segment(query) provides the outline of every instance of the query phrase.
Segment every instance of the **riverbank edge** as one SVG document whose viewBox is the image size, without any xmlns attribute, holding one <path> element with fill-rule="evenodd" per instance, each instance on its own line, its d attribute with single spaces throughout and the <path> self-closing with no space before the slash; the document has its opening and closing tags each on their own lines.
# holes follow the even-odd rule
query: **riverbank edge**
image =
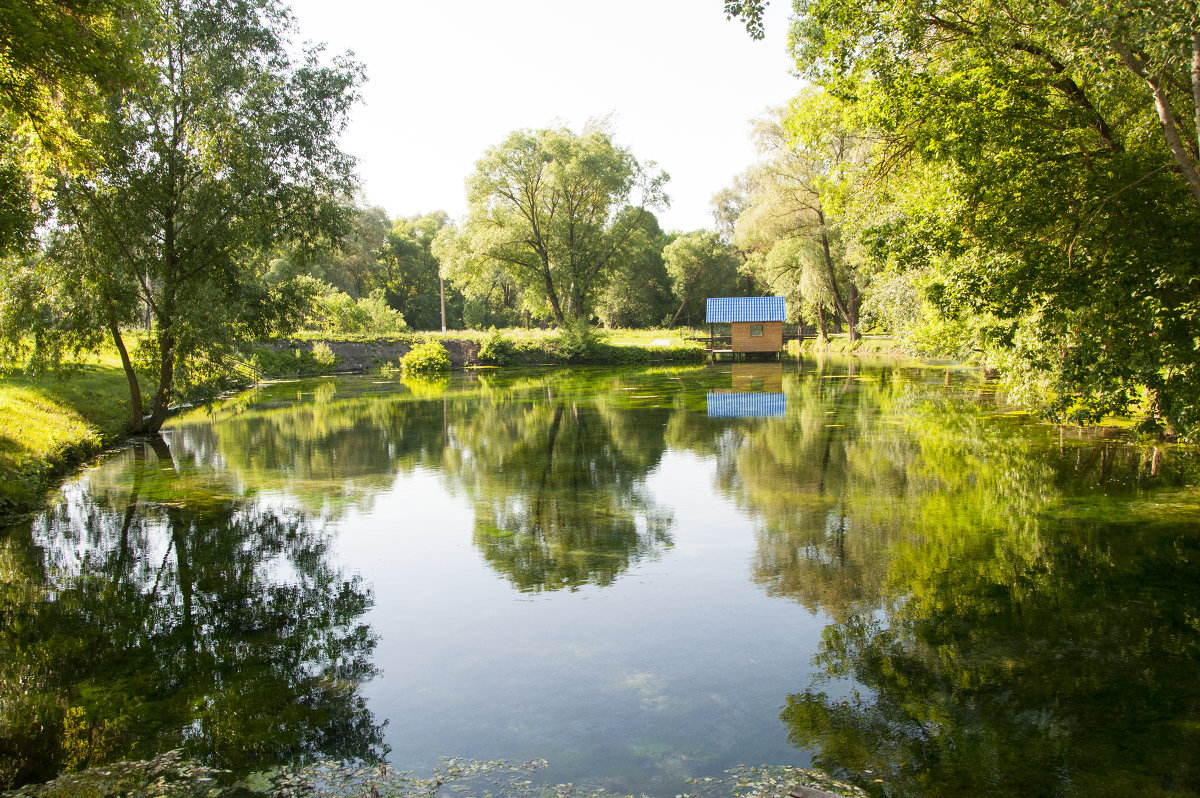
<svg viewBox="0 0 1200 798">
<path fill-rule="evenodd" d="M 109 364 L 93 364 L 69 369 L 63 373 L 30 377 L 19 373 L 0 376 L 0 477 L 0 527 L 9 523 L 21 515 L 45 505 L 45 496 L 80 466 L 130 439 L 128 430 L 130 418 L 128 384 L 122 368 Z"/>
<path fill-rule="evenodd" d="M 38 378 L 16 374 L 0 376 L 0 400 L 6 401 L 10 424 L 0 424 L 0 527 L 9 525 L 23 515 L 44 506 L 48 495 L 73 473 L 102 454 L 136 437 L 129 433 L 128 383 L 120 365 L 101 363 Z M 240 379 L 239 389 L 253 385 L 255 379 L 276 379 L 370 372 L 399 365 L 399 359 L 418 343 L 432 339 L 444 345 L 455 369 L 493 366 L 578 365 L 619 366 L 704 363 L 707 353 L 697 345 L 610 344 L 597 340 L 587 353 L 565 351 L 551 338 L 513 341 L 505 349 L 503 363 L 488 363 L 480 354 L 487 339 L 430 334 L 374 339 L 303 338 L 260 342 L 249 347 L 248 358 L 256 365 L 254 376 Z M 34 434 L 50 439 L 47 447 L 32 444 Z M 78 391 L 80 375 L 85 374 L 90 391 Z"/>
</svg>

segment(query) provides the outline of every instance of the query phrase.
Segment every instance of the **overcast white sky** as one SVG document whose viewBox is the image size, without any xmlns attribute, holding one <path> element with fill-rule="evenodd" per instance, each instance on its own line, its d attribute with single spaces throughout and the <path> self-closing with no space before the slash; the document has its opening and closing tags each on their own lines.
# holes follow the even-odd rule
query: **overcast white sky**
<svg viewBox="0 0 1200 798">
<path fill-rule="evenodd" d="M 291 0 L 303 39 L 327 43 L 331 51 L 352 50 L 367 67 L 368 83 L 342 143 L 357 158 L 367 201 L 384 207 L 393 218 L 442 209 L 457 218 L 465 211 L 464 181 L 477 159 L 514 129 L 561 125 L 579 131 L 588 119 L 613 113 L 617 140 L 642 161 L 652 160 L 670 174 L 671 209 L 658 213 L 663 229 L 690 230 L 713 225 L 708 205 L 712 195 L 754 160 L 748 122 L 770 106 L 785 104 L 800 88 L 785 52 L 790 1 L 774 0 L 768 8 L 767 37 L 753 42 L 738 21 L 726 21 L 721 0 L 609 0 L 584 3 L 577 0 L 397 0 Z"/>
</svg>

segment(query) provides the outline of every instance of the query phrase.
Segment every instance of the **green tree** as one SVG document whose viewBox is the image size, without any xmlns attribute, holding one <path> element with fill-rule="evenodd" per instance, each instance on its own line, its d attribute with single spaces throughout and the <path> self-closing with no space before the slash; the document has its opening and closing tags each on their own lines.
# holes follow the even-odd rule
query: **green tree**
<svg viewBox="0 0 1200 798">
<path fill-rule="evenodd" d="M 138 58 L 129 21 L 136 13 L 148 11 L 142 3 L 117 3 L 106 0 L 13 0 L 0 9 L 0 255 L 30 244 L 35 226 L 44 219 L 58 171 L 89 171 L 97 161 L 87 128 L 100 110 L 100 94 L 132 80 Z"/>
<path fill-rule="evenodd" d="M 442 280 L 440 273 L 441 264 L 433 251 L 433 244 L 438 234 L 450 221 L 444 210 L 432 213 L 396 220 L 384 243 L 377 252 L 377 271 L 376 284 L 385 290 L 389 304 L 402 313 L 412 328 L 426 330 L 440 329 L 442 322 L 441 312 Z M 452 328 L 462 325 L 462 295 L 450 285 L 446 296 L 447 325 Z"/>
<path fill-rule="evenodd" d="M 662 231 L 654 214 L 627 207 L 625 213 L 638 213 L 641 217 L 641 231 L 631 237 L 622 255 L 617 258 L 615 266 L 596 303 L 596 313 L 605 327 L 651 327 L 659 324 L 670 314 L 672 304 L 671 285 L 663 257 L 663 249 L 673 240 L 673 236 Z"/>
<path fill-rule="evenodd" d="M 140 84 L 109 99 L 106 119 L 94 139 L 105 154 L 104 166 L 94 175 L 69 179 L 60 194 L 64 246 L 56 251 L 54 278 L 75 314 L 59 327 L 68 336 L 85 336 L 107 329 L 121 355 L 130 386 L 135 430 L 156 431 L 165 419 L 177 385 L 227 356 L 233 341 L 297 324 L 299 298 L 287 283 L 269 288 L 261 278 L 266 269 L 261 253 L 280 241 L 314 242 L 339 230 L 344 212 L 333 200 L 352 189 L 352 160 L 336 144 L 363 73 L 357 65 L 341 56 L 325 66 L 314 49 L 293 58 L 288 39 L 290 15 L 272 0 L 230 4 L 221 0 L 161 0 L 143 35 L 143 54 L 150 71 Z M 143 420 L 140 381 L 119 329 L 146 309 L 154 327 L 146 351 L 155 364 L 156 388 L 147 418 Z"/>
<path fill-rule="evenodd" d="M 699 315 L 708 297 L 729 295 L 736 287 L 738 262 L 732 247 L 721 240 L 717 233 L 708 231 L 695 231 L 679 236 L 663 250 L 663 256 L 672 284 L 672 293 L 679 303 L 666 326 L 673 327 L 686 309 Z"/>
<path fill-rule="evenodd" d="M 475 272 L 501 269 L 523 288 L 525 309 L 551 316 L 561 326 L 567 318 L 588 319 L 597 296 L 630 241 L 639 232 L 646 209 L 664 206 L 667 200 L 661 189 L 668 178 L 651 163 L 641 165 L 628 150 L 614 144 L 601 125 L 591 125 L 580 135 L 565 129 L 523 130 L 513 132 L 504 142 L 486 152 L 467 181 L 468 213 L 458 232 L 464 243 L 448 251 L 467 262 L 457 269 Z M 638 212 L 622 212 L 630 205 Z"/>
<path fill-rule="evenodd" d="M 458 225 L 448 224 L 438 232 L 432 246 L 432 254 L 439 264 L 445 279 L 454 292 L 463 296 L 462 318 L 464 327 L 482 329 L 494 326 L 510 326 L 522 320 L 522 309 L 527 320 L 537 302 L 526 303 L 524 290 L 514 275 L 500 261 L 477 258 L 471 250 L 469 240 L 460 234 Z"/>
<path fill-rule="evenodd" d="M 850 100 L 872 129 L 884 131 L 875 176 L 888 179 L 900 204 L 879 255 L 889 267 L 912 270 L 929 306 L 963 336 L 954 348 L 978 351 L 1001 370 L 1012 395 L 1052 417 L 1084 422 L 1145 406 L 1146 427 L 1188 434 L 1200 424 L 1200 364 L 1195 343 L 1195 315 L 1200 302 L 1195 266 L 1200 246 L 1200 199 L 1195 178 L 1200 130 L 1194 131 L 1200 73 L 1194 66 L 1200 41 L 1194 3 L 1023 2 L 871 0 L 850 5 L 822 0 L 797 2 L 794 50 L 801 73 L 837 97 Z M 910 177 L 938 190 L 907 191 Z"/>
<path fill-rule="evenodd" d="M 851 341 L 859 338 L 859 315 L 868 275 L 851 257 L 852 223 L 845 198 L 865 153 L 857 135 L 836 117 L 837 104 L 817 92 L 800 95 L 789 113 L 779 112 L 758 123 L 755 133 L 761 158 L 753 174 L 753 186 L 745 208 L 738 214 L 734 237 L 737 247 L 749 253 L 747 267 L 758 281 L 777 293 L 797 299 L 807 295 L 807 304 L 823 323 L 826 309 L 835 309 L 847 325 Z"/>
</svg>

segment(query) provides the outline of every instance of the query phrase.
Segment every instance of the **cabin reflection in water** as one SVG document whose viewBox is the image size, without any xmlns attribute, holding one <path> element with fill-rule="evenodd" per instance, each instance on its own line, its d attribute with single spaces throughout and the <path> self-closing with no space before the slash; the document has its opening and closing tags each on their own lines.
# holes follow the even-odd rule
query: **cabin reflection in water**
<svg viewBox="0 0 1200 798">
<path fill-rule="evenodd" d="M 753 418 L 782 417 L 786 410 L 786 397 L 782 389 L 783 363 L 733 363 L 732 368 L 731 383 L 732 391 L 713 390 L 707 394 L 707 413 L 710 418 Z"/>
</svg>

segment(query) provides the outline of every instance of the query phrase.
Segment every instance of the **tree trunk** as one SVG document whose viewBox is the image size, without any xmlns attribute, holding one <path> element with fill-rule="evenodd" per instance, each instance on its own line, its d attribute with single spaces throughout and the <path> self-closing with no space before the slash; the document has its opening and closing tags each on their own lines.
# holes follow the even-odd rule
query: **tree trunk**
<svg viewBox="0 0 1200 798">
<path fill-rule="evenodd" d="M 553 282 L 548 269 L 544 271 L 544 278 L 547 295 L 551 305 L 552 312 L 559 327 L 565 326 L 565 317 L 559 301 L 558 295 L 554 287 Z"/>
<path fill-rule="evenodd" d="M 1195 121 L 1195 128 L 1197 151 L 1197 156 L 1200 160 L 1200 27 L 1193 32 L 1193 47 L 1191 71 L 1193 101 Z"/>
<path fill-rule="evenodd" d="M 1133 52 L 1113 36 L 1111 42 L 1114 50 L 1129 70 L 1146 82 L 1151 92 L 1167 144 L 1180 171 L 1197 201 L 1200 202 L 1200 162 L 1189 151 L 1189 142 L 1185 142 L 1181 135 L 1182 126 L 1174 113 L 1160 74 L 1155 73 L 1152 66 L 1140 55 Z M 1200 76 L 1200 35 L 1193 34 L 1193 53 L 1191 74 L 1193 82 L 1193 97 L 1200 96 L 1200 92 L 1195 83 Z M 1200 128 L 1200 110 L 1197 110 L 1197 126 Z M 1200 141 L 1196 148 L 1200 151 Z M 1200 138 L 1200 129 L 1196 132 Z"/>
<path fill-rule="evenodd" d="M 139 433 L 144 431 L 144 423 L 142 401 L 139 381 L 128 354 L 114 313 L 110 312 L 109 319 L 109 329 L 116 347 L 120 355 L 123 368 L 126 375 L 130 394 L 131 413 L 130 432 Z"/>
<path fill-rule="evenodd" d="M 823 343 L 828 341 L 828 335 L 826 311 L 823 306 L 818 305 L 816 309 L 817 323 L 819 341 Z"/>
<path fill-rule="evenodd" d="M 817 210 L 818 220 L 821 226 L 820 236 L 823 249 L 823 256 L 835 305 L 837 309 L 847 324 L 850 341 L 858 340 L 860 336 L 857 329 L 857 312 L 853 319 L 847 308 L 847 304 L 843 299 L 838 284 L 825 225 L 823 211 Z"/>
<path fill-rule="evenodd" d="M 159 432 L 169 413 L 169 405 L 174 374 L 176 351 L 176 343 L 173 331 L 169 326 L 163 325 L 160 329 L 159 339 L 160 361 L 159 384 L 154 397 L 151 415 L 145 426 L 145 432 Z"/>
<path fill-rule="evenodd" d="M 857 341 L 861 339 L 861 334 L 858 328 L 859 314 L 862 299 L 862 295 L 854 283 L 850 283 L 848 290 L 849 300 L 847 306 L 848 315 L 847 318 L 849 341 Z"/>
<path fill-rule="evenodd" d="M 670 321 L 667 326 L 667 329 L 670 329 L 674 327 L 683 311 L 686 304 L 686 298 L 680 305 Z"/>
</svg>

